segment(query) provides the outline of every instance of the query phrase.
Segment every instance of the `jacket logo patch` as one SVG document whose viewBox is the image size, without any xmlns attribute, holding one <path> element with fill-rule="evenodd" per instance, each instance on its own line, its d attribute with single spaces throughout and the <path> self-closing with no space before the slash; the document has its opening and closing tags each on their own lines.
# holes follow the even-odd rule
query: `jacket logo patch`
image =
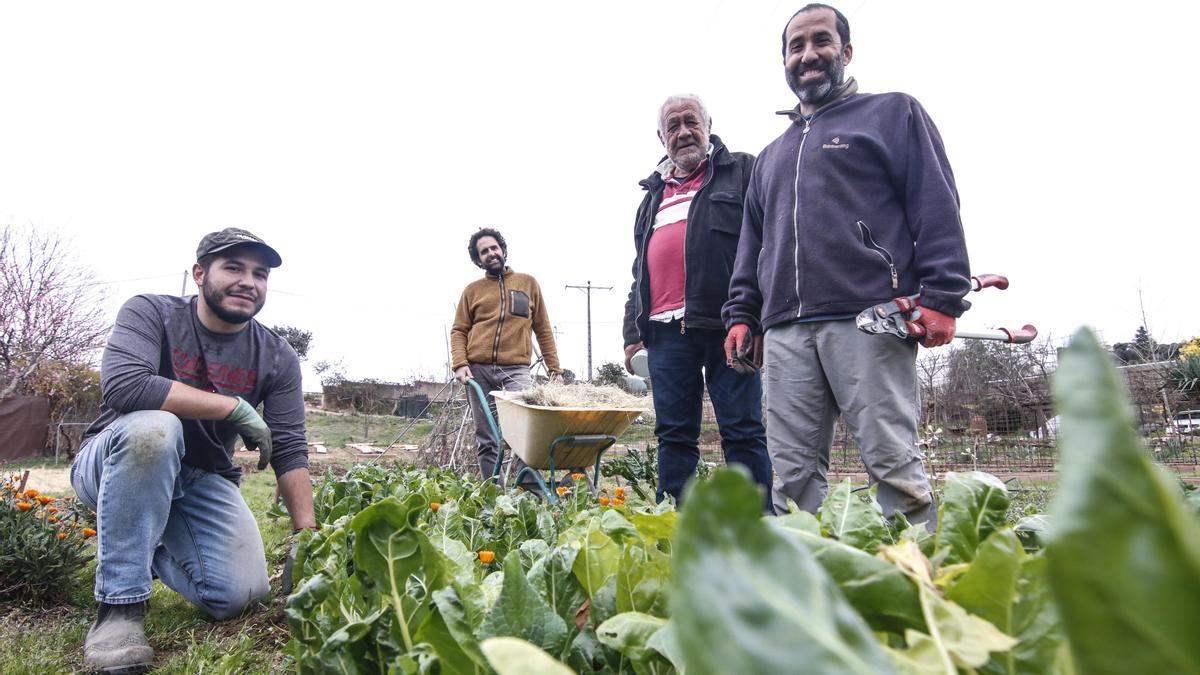
<svg viewBox="0 0 1200 675">
<path fill-rule="evenodd" d="M 848 143 L 842 143 L 839 136 L 835 136 L 830 143 L 821 144 L 822 149 L 827 149 L 846 150 L 850 147 Z"/>
</svg>

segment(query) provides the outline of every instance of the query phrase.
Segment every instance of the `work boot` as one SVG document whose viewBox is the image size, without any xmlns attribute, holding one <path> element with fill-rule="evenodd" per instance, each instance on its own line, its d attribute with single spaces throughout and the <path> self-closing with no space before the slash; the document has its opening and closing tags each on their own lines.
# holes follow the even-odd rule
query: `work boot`
<svg viewBox="0 0 1200 675">
<path fill-rule="evenodd" d="M 114 675 L 129 675 L 148 671 L 152 665 L 154 653 L 146 638 L 143 625 L 147 602 L 116 605 L 100 603 L 96 621 L 89 630 L 85 640 L 84 655 L 84 666 L 91 670 Z"/>
</svg>

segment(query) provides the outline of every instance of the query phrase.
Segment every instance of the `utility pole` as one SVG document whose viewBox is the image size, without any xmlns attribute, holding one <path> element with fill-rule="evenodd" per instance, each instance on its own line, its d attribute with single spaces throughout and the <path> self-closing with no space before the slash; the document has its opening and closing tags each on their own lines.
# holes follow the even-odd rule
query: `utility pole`
<svg viewBox="0 0 1200 675">
<path fill-rule="evenodd" d="M 181 290 L 181 298 L 186 296 L 187 283 L 188 271 L 185 269 L 183 273 L 183 278 Z"/>
<path fill-rule="evenodd" d="M 589 383 L 593 379 L 592 356 L 591 303 L 591 290 L 612 290 L 612 287 L 605 287 L 593 286 L 590 281 L 586 281 L 586 286 L 574 285 L 566 285 L 565 288 L 575 288 L 586 292 L 587 296 L 587 330 L 588 340 L 587 344 L 588 356 L 588 379 Z"/>
</svg>

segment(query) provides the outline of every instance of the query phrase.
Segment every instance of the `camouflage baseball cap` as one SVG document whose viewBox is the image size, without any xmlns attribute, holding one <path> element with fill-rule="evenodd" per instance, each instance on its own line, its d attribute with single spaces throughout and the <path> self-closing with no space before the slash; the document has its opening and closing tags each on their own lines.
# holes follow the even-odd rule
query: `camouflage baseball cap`
<svg viewBox="0 0 1200 675">
<path fill-rule="evenodd" d="M 282 260 L 277 251 L 267 244 L 260 238 L 246 230 L 230 227 L 217 232 L 209 233 L 203 237 L 197 249 L 197 259 L 240 245 L 252 245 L 260 249 L 267 257 L 268 265 L 273 268 L 278 267 L 282 264 Z"/>
</svg>

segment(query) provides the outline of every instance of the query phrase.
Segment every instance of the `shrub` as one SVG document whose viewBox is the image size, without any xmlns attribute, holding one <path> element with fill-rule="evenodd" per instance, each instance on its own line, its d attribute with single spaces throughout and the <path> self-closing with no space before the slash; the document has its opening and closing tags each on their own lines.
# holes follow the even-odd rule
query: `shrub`
<svg viewBox="0 0 1200 675">
<path fill-rule="evenodd" d="M 75 573 L 91 559 L 92 548 L 86 540 L 95 535 L 94 523 L 89 517 L 91 512 L 72 498 L 55 498 L 20 488 L 20 475 L 6 475 L 0 485 L 0 595 L 0 601 L 40 606 L 56 603 L 66 598 Z"/>
</svg>

